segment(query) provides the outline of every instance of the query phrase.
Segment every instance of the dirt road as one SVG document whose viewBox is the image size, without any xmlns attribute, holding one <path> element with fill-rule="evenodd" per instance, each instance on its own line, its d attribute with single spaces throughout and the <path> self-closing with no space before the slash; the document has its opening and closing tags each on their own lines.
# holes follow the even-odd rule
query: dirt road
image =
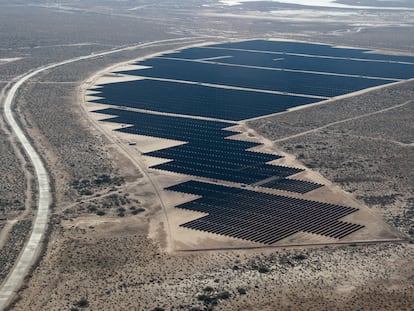
<svg viewBox="0 0 414 311">
<path fill-rule="evenodd" d="M 30 79 L 42 72 L 64 65 L 87 59 L 95 58 L 119 52 L 170 43 L 176 43 L 187 40 L 197 39 L 197 37 L 180 38 L 154 41 L 115 49 L 98 53 L 95 53 L 44 66 L 27 73 L 17 78 L 17 79 L 5 95 L 3 99 L 5 118 L 19 142 L 23 147 L 34 167 L 39 191 L 38 197 L 37 212 L 30 237 L 8 277 L 0 289 L 0 310 L 4 309 L 10 301 L 23 282 L 24 278 L 39 254 L 41 244 L 47 228 L 49 209 L 51 202 L 50 187 L 50 183 L 46 168 L 40 156 L 30 142 L 24 131 L 20 127 L 15 118 L 12 111 L 12 106 L 16 95 L 21 86 Z"/>
</svg>

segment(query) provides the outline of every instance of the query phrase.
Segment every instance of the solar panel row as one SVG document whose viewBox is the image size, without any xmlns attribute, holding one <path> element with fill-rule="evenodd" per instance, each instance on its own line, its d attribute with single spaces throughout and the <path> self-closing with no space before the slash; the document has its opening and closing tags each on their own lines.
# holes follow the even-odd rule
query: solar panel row
<svg viewBox="0 0 414 311">
<path fill-rule="evenodd" d="M 308 192 L 312 191 L 321 187 L 321 185 L 317 183 L 306 181 L 305 181 L 290 179 L 282 178 L 284 179 L 276 179 L 262 184 L 261 186 L 268 188 L 272 188 L 282 190 L 304 194 Z"/>
<path fill-rule="evenodd" d="M 202 196 L 201 198 L 179 205 L 178 208 L 207 213 L 208 215 L 181 225 L 182 227 L 214 233 L 266 244 L 272 244 L 294 234 L 302 231 L 340 239 L 362 228 L 362 225 L 342 221 L 338 220 L 357 211 L 357 209 L 338 205 L 269 194 L 194 181 L 191 181 L 167 188 L 167 190 Z"/>
<path fill-rule="evenodd" d="M 221 166 L 207 164 L 201 159 L 197 162 L 192 162 L 182 161 L 176 159 L 174 161 L 154 166 L 151 168 L 194 176 L 198 176 L 211 179 L 227 181 L 237 183 L 252 184 L 264 179 L 274 176 L 286 177 L 301 171 L 300 169 L 279 166 L 265 165 L 260 167 L 232 168 L 225 167 L 225 163 Z M 295 192 L 293 188 L 286 191 L 291 191 Z M 279 189 L 275 185 L 273 189 Z"/>
</svg>

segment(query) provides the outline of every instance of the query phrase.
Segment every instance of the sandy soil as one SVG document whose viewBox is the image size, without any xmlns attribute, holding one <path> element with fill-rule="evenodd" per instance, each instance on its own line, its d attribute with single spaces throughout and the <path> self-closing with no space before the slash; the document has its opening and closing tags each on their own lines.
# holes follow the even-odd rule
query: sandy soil
<svg viewBox="0 0 414 311">
<path fill-rule="evenodd" d="M 309 310 L 332 309 L 350 310 L 355 309 L 365 309 L 370 306 L 377 310 L 407 310 L 414 301 L 412 284 L 409 280 L 414 276 L 408 264 L 414 254 L 412 245 L 385 245 L 338 248 L 271 250 L 206 252 L 170 254 L 159 251 L 161 246 L 146 238 L 147 223 L 143 218 L 105 219 L 95 217 L 82 217 L 72 221 L 64 221 L 56 227 L 50 241 L 47 254 L 41 265 L 34 273 L 28 286 L 21 294 L 21 300 L 15 305 L 14 310 L 67 310 L 78 306 L 81 300 L 86 300 L 89 310 L 109 309 L 114 310 L 151 310 L 155 308 L 191 310 L 213 308 L 219 310 L 272 310 L 276 307 L 281 310 L 303 310 L 303 304 L 307 305 Z"/>
</svg>

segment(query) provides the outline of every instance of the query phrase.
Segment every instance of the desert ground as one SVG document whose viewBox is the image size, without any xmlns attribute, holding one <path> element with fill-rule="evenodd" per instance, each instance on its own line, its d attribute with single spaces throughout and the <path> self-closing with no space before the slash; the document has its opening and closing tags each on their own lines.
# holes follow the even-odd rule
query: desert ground
<svg viewBox="0 0 414 311">
<path fill-rule="evenodd" d="M 274 8 L 278 13 L 267 14 L 266 4 L 225 7 L 193 1 L 180 8 L 163 1 L 158 7 L 142 1 L 143 8 L 131 10 L 130 0 L 116 6 L 87 1 L 74 5 L 59 1 L 54 8 L 41 1 L 28 7 L 14 1 L 6 4 L 0 2 L 1 47 L 0 59 L 20 58 L 13 61 L 0 61 L 0 88 L 5 91 L 16 77 L 35 68 L 70 58 L 147 41 L 187 38 L 174 43 L 121 52 L 59 67 L 37 76 L 24 86 L 15 103 L 15 113 L 47 165 L 52 183 L 53 203 L 47 235 L 40 257 L 10 306 L 10 310 L 251 310 L 359 310 L 410 310 L 414 302 L 413 245 L 413 162 L 413 81 L 308 108 L 248 121 L 243 128 L 245 134 L 252 133 L 269 142 L 269 148 L 290 154 L 290 160 L 305 166 L 316 176 L 349 193 L 355 201 L 382 217 L 384 223 L 404 237 L 403 242 L 373 243 L 203 251 L 171 251 L 160 197 L 146 175 L 117 144 L 95 126 L 82 106 L 81 87 L 97 73 L 111 66 L 156 53 L 218 39 L 225 40 L 261 37 L 295 39 L 388 50 L 394 53 L 413 53 L 412 11 L 402 12 L 354 12 L 346 19 L 335 15 L 325 22 L 325 17 L 300 21 L 286 11 L 301 7 Z M 36 185 L 32 179 L 31 167 L 4 121 L 2 113 L 0 132 L 2 164 L 0 168 L 0 283 L 6 277 L 30 233 L 31 222 L 35 213 Z"/>
</svg>

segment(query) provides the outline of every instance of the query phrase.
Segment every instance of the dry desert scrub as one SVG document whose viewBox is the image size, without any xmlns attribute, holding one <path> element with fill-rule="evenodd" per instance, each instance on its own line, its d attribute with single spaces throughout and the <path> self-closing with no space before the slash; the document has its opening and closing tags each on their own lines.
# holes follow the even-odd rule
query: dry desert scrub
<svg viewBox="0 0 414 311">
<path fill-rule="evenodd" d="M 333 309 L 339 306 L 343 309 L 350 308 L 352 302 L 354 308 L 363 309 L 370 303 L 374 309 L 406 309 L 414 302 L 412 258 L 414 254 L 414 247 L 410 244 L 398 245 L 386 244 L 370 246 L 293 250 L 183 253 L 173 255 L 164 253 L 151 241 L 146 238 L 145 228 L 138 224 L 127 229 L 123 226 L 104 232 L 98 225 L 81 229 L 76 227 L 63 227 L 54 234 L 45 259 L 34 273 L 14 310 L 38 310 L 43 309 L 68 310 L 82 299 L 87 299 L 90 310 L 108 309 L 115 310 L 151 310 L 155 308 L 191 310 L 207 310 L 259 310 L 290 309 L 301 310 L 306 303 L 310 310 Z"/>
<path fill-rule="evenodd" d="M 0 130 L 0 152 L 1 156 L 0 175 L 0 217 L 11 211 L 24 210 L 25 193 L 26 185 L 25 176 L 19 160 L 16 156 L 12 147 L 4 132 Z"/>
<path fill-rule="evenodd" d="M 14 224 L 7 237 L 3 246 L 0 250 L 0 285 L 6 277 L 8 273 L 13 266 L 15 261 L 19 255 L 20 252 L 23 247 L 25 242 L 29 235 L 31 228 L 31 220 L 21 220 Z"/>
<path fill-rule="evenodd" d="M 26 85 L 19 97 L 16 105 L 20 115 L 24 116 L 23 120 L 30 136 L 35 138 L 37 147 L 47 163 L 54 181 L 56 181 L 58 198 L 65 194 L 67 199 L 79 191 L 75 187 L 71 187 L 75 182 L 87 185 L 83 190 L 92 192 L 101 186 L 108 186 L 108 184 L 100 184 L 96 182 L 102 175 L 111 176 L 114 172 L 103 145 L 103 139 L 99 135 L 90 133 L 87 129 L 86 121 L 81 115 L 75 99 L 74 85 L 50 84 L 39 87 L 35 83 Z"/>
</svg>

